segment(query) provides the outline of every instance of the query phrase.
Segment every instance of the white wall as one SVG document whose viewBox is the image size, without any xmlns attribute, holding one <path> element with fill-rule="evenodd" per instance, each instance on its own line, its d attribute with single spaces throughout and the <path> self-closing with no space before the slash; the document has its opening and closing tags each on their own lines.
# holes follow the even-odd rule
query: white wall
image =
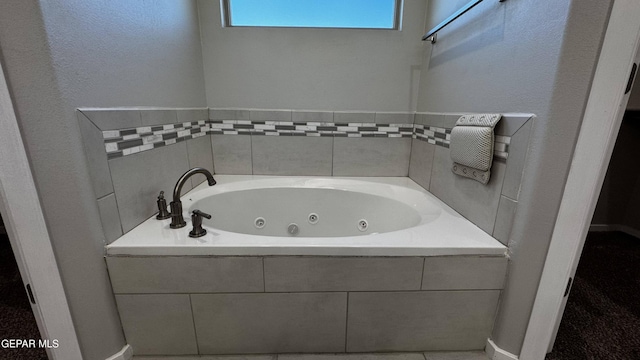
<svg viewBox="0 0 640 360">
<path fill-rule="evenodd" d="M 402 31 L 385 30 L 254 28 L 222 28 L 221 23 L 220 5 L 218 0 L 198 0 L 200 20 L 208 107 L 279 108 L 290 109 L 395 111 L 414 111 L 416 106 L 415 102 L 423 44 L 420 39 L 424 31 L 425 0 L 405 0 Z"/>
<path fill-rule="evenodd" d="M 201 53 L 195 1 L 160 0 L 151 2 L 143 1 L 22 0 L 3 2 L 0 14 L 0 40 L 3 64 L 34 175 L 48 228 L 85 360 L 103 360 L 120 350 L 125 343 L 103 257 L 104 243 L 97 206 L 91 186 L 75 111 L 76 107 L 147 106 L 205 106 Z"/>
<path fill-rule="evenodd" d="M 204 105 L 202 57 L 197 16 L 197 8 L 194 0 L 118 1 L 40 0 L 55 71 L 62 95 L 86 107 L 129 106 L 143 105 L 148 106 L 181 107 Z"/>
<path fill-rule="evenodd" d="M 517 355 L 521 348 L 551 236 L 578 131 L 580 126 L 612 1 L 592 0 L 576 0 L 506 1 L 501 3 L 496 0 L 483 2 L 440 33 L 436 44 L 425 48 L 417 111 L 451 112 L 518 112 L 537 114 L 532 131 L 530 148 L 514 223 L 510 238 L 510 263 L 509 274 L 492 337 L 498 346 Z M 429 13 L 445 15 L 452 10 L 448 0 L 430 0 Z"/>
<path fill-rule="evenodd" d="M 451 15 L 463 7 L 463 6 L 468 4 L 472 0 L 451 0 L 447 1 L 433 1 L 428 4 L 428 10 L 426 14 L 426 27 L 428 31 L 446 19 Z"/>
</svg>

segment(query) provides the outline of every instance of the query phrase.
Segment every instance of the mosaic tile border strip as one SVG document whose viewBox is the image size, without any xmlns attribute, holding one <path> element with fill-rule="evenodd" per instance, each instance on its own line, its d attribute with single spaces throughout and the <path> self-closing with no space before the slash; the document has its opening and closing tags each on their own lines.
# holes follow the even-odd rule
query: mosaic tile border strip
<svg viewBox="0 0 640 360">
<path fill-rule="evenodd" d="M 102 132 L 108 159 L 112 159 L 173 144 L 211 134 L 218 135 L 249 135 L 282 136 L 337 137 L 364 138 L 370 137 L 387 138 L 412 138 L 427 142 L 431 144 L 449 148 L 451 129 L 440 127 L 406 123 L 400 124 L 352 123 L 273 121 L 238 120 L 202 120 L 191 122 L 116 130 L 110 130 Z M 510 137 L 504 136 L 495 136 L 494 156 L 499 159 L 507 160 Z"/>
<path fill-rule="evenodd" d="M 494 140 L 494 157 L 506 160 L 508 157 L 508 155 L 511 138 L 507 136 L 495 135 Z"/>
<path fill-rule="evenodd" d="M 111 159 L 129 155 L 144 151 L 151 150 L 160 147 L 207 135 L 210 128 L 207 120 L 202 120 L 198 121 L 188 122 L 174 124 L 153 126 L 146 126 L 128 129 L 102 131 L 107 158 Z"/>
<path fill-rule="evenodd" d="M 414 134 L 413 138 L 416 139 L 447 148 L 450 146 L 451 129 L 433 126 L 414 124 Z M 511 138 L 507 136 L 496 135 L 494 139 L 494 157 L 498 159 L 506 160 L 508 157 L 509 146 Z"/>
<path fill-rule="evenodd" d="M 451 129 L 448 129 L 440 127 L 415 124 L 414 127 L 414 134 L 413 138 L 430 143 L 430 144 L 437 145 L 449 148 L 451 133 Z"/>
<path fill-rule="evenodd" d="M 348 123 L 314 122 L 272 121 L 228 120 L 211 120 L 211 134 L 243 135 L 307 136 L 353 137 L 395 137 L 399 138 L 403 137 L 410 138 L 413 134 L 414 124 L 386 124 L 364 123 Z"/>
</svg>

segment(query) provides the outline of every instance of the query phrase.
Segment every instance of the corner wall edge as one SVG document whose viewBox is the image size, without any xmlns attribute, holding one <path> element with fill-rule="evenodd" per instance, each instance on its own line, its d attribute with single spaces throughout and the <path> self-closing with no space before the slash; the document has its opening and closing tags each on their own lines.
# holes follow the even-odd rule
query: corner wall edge
<svg viewBox="0 0 640 360">
<path fill-rule="evenodd" d="M 519 360 L 518 356 L 510 353 L 498 347 L 491 339 L 487 339 L 487 343 L 485 347 L 485 352 L 490 360 Z"/>
<path fill-rule="evenodd" d="M 128 344 L 126 344 L 120 351 L 109 357 L 104 360 L 132 360 L 133 358 L 133 348 Z"/>
</svg>

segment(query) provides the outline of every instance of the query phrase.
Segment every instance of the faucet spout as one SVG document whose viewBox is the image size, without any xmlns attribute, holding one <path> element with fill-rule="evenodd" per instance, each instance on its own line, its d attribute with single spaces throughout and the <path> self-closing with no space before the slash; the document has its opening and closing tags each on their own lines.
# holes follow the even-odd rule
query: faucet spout
<svg viewBox="0 0 640 360">
<path fill-rule="evenodd" d="M 214 186 L 216 182 L 211 173 L 206 169 L 199 167 L 195 167 L 184 173 L 178 180 L 174 188 L 173 195 L 173 200 L 170 204 L 171 212 L 171 220 L 170 228 L 180 228 L 185 226 L 186 224 L 182 214 L 182 204 L 180 200 L 182 187 L 187 180 L 192 176 L 196 174 L 202 174 L 206 176 L 209 186 Z"/>
<path fill-rule="evenodd" d="M 212 186 L 216 184 L 216 182 L 211 173 L 207 170 L 200 167 L 196 167 L 189 170 L 182 175 L 177 182 L 174 188 L 173 195 L 173 201 L 180 201 L 181 193 L 182 188 L 187 179 L 196 174 L 202 174 L 206 176 L 209 186 Z"/>
</svg>

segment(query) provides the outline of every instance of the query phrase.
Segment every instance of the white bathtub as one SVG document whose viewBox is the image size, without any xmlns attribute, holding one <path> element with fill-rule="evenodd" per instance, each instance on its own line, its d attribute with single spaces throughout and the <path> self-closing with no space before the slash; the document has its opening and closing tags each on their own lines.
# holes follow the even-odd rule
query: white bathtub
<svg viewBox="0 0 640 360">
<path fill-rule="evenodd" d="M 218 185 L 210 187 L 203 183 L 182 197 L 186 227 L 179 229 L 169 229 L 170 220 L 159 221 L 152 217 L 108 246 L 106 255 L 243 255 L 386 256 L 504 255 L 507 250 L 504 246 L 408 178 L 336 178 L 215 175 Z M 202 238 L 190 238 L 190 212 L 196 208 L 213 216 L 211 220 L 204 220 L 203 224 L 208 233 Z"/>
</svg>

